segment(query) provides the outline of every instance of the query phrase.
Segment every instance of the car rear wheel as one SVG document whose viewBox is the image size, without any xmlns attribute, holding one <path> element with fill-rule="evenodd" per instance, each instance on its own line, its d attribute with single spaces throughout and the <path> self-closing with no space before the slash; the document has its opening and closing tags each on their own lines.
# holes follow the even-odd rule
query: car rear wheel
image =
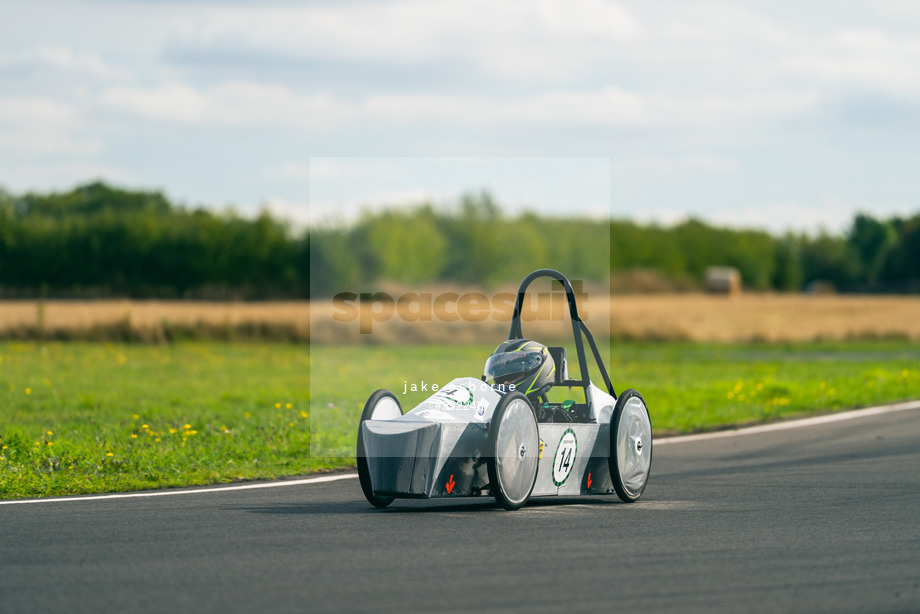
<svg viewBox="0 0 920 614">
<path fill-rule="evenodd" d="M 500 505 L 509 510 L 517 509 L 523 506 L 529 498 L 536 480 L 539 460 L 539 428 L 534 410 L 526 397 L 519 392 L 512 392 L 501 399 L 492 417 L 489 436 L 489 451 L 487 462 L 491 492 Z"/>
<path fill-rule="evenodd" d="M 363 440 L 362 425 L 367 420 L 392 420 L 403 415 L 402 409 L 395 395 L 389 390 L 382 389 L 374 392 L 365 404 L 359 423 L 356 450 L 356 457 L 359 479 L 362 490 L 367 500 L 375 507 L 382 508 L 393 502 L 394 497 L 382 497 L 374 494 Z"/>
<path fill-rule="evenodd" d="M 639 499 L 645 489 L 649 477 L 652 459 L 652 429 L 648 409 L 641 395 L 634 390 L 627 390 L 620 395 L 615 406 L 610 425 L 610 446 L 609 467 L 614 489 L 621 500 L 625 502 L 633 502 Z"/>
</svg>

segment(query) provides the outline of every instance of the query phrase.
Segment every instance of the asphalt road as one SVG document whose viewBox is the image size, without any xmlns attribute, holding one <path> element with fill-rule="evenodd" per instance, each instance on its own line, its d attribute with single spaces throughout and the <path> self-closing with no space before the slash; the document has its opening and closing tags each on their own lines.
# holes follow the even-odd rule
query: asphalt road
<svg viewBox="0 0 920 614">
<path fill-rule="evenodd" d="M 450 611 L 590 612 L 604 610 L 631 612 L 920 612 L 920 411 L 912 410 L 795 429 L 656 446 L 651 480 L 642 501 L 627 506 L 614 498 L 535 499 L 519 512 L 504 512 L 488 499 L 464 499 L 457 502 L 398 501 L 385 511 L 374 510 L 364 501 L 356 479 L 283 487 L 157 497 L 0 505 L 0 612 L 229 612 Z"/>
</svg>

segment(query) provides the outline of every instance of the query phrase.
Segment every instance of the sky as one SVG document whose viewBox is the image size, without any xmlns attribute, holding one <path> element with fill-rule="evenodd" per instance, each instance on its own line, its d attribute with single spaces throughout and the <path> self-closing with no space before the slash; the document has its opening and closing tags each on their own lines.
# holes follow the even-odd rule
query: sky
<svg viewBox="0 0 920 614">
<path fill-rule="evenodd" d="M 787 0 L 608 2 L 600 0 L 456 0 L 334 1 L 0 0 L 0 186 L 11 192 L 61 190 L 97 178 L 130 188 L 159 189 L 180 203 L 254 212 L 266 208 L 300 223 L 331 214 L 350 220 L 362 210 L 427 200 L 448 204 L 465 192 L 489 191 L 509 210 L 612 216 L 668 224 L 693 216 L 721 225 L 811 232 L 844 230 L 857 210 L 881 216 L 916 214 L 920 203 L 920 2 L 905 0 L 792 2 Z"/>
</svg>

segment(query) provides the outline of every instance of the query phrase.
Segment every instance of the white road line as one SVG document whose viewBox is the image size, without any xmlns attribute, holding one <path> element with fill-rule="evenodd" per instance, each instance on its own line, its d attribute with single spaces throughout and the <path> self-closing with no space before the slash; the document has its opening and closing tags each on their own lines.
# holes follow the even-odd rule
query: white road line
<svg viewBox="0 0 920 614">
<path fill-rule="evenodd" d="M 909 410 L 920 410 L 920 401 L 911 401 L 891 405 L 874 407 L 857 410 L 847 411 L 810 418 L 799 419 L 744 428 L 682 436 L 654 439 L 654 446 L 692 442 L 731 437 L 735 437 L 767 432 L 779 431 L 825 424 L 848 420 Z"/>
<path fill-rule="evenodd" d="M 88 501 L 99 500 L 154 497 L 206 493 L 218 493 L 231 491 L 281 487 L 331 482 L 346 479 L 350 479 L 358 477 L 356 473 L 350 474 L 317 477 L 302 479 L 263 483 L 246 484 L 234 486 L 213 487 L 207 488 L 170 490 L 86 496 L 56 497 L 40 499 L 33 499 L 0 501 L 0 505 Z"/>
</svg>

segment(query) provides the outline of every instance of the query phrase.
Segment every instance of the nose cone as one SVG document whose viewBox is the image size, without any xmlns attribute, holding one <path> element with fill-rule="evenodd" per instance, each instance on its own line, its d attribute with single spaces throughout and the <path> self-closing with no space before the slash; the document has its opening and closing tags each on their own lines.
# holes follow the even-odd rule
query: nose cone
<svg viewBox="0 0 920 614">
<path fill-rule="evenodd" d="M 424 496 L 428 494 L 428 487 L 433 455 L 437 455 L 438 445 L 439 425 L 434 423 L 401 421 L 366 421 L 361 425 L 372 486 L 375 494 L 383 495 Z"/>
</svg>

